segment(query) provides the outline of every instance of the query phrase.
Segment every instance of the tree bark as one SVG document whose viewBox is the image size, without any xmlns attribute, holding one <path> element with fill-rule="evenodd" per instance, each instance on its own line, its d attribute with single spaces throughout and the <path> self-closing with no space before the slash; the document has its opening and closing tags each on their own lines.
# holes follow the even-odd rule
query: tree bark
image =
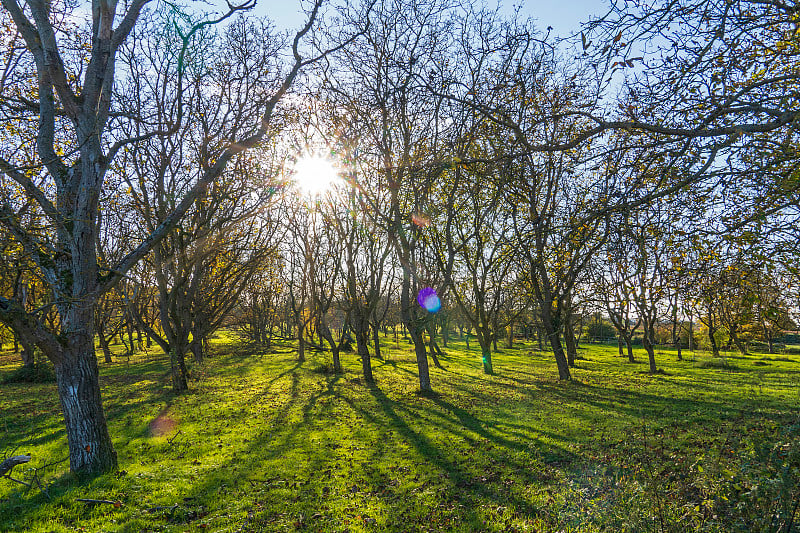
<svg viewBox="0 0 800 533">
<path fill-rule="evenodd" d="M 23 346 L 20 355 L 22 360 L 23 366 L 28 367 L 32 367 L 35 363 L 35 353 L 33 345 L 23 339 L 20 339 L 19 343 Z"/>
<path fill-rule="evenodd" d="M 374 350 L 375 357 L 378 359 L 382 359 L 381 349 L 380 342 L 380 328 L 377 323 L 373 323 L 372 327 Z"/>
<path fill-rule="evenodd" d="M 418 374 L 420 390 L 424 392 L 432 392 L 432 388 L 430 380 L 427 354 L 427 350 L 416 320 L 415 314 L 411 307 L 412 303 L 411 290 L 411 275 L 408 264 L 403 263 L 403 275 L 401 295 L 401 313 L 404 323 L 414 345 L 418 369 Z"/>
<path fill-rule="evenodd" d="M 561 337 L 558 324 L 548 311 L 542 310 L 542 323 L 549 340 L 551 347 L 553 350 L 559 374 L 559 380 L 571 380 L 570 367 L 566 357 L 560 337 Z"/>
<path fill-rule="evenodd" d="M 567 350 L 567 360 L 570 367 L 575 367 L 575 359 L 577 356 L 577 351 L 575 337 L 570 316 L 568 311 L 564 323 L 564 339 Z"/>
<path fill-rule="evenodd" d="M 372 371 L 370 354 L 368 347 L 369 324 L 366 324 L 365 328 L 363 323 L 355 333 L 356 339 L 358 357 L 360 357 L 362 366 L 362 371 L 364 378 L 367 383 L 374 383 L 374 379 Z"/>
<path fill-rule="evenodd" d="M 71 324 L 67 338 L 70 339 L 62 355 L 54 364 L 61 407 L 65 422 L 69 453 L 70 470 L 81 477 L 92 476 L 117 469 L 117 458 L 108 431 L 100 394 L 98 367 L 94 349 L 91 313 L 85 319 Z"/>
<path fill-rule="evenodd" d="M 655 357 L 654 347 L 653 343 L 654 335 L 653 326 L 646 326 L 642 339 L 643 345 L 648 355 L 649 367 L 649 373 L 654 374 L 658 371 L 656 364 Z"/>
</svg>

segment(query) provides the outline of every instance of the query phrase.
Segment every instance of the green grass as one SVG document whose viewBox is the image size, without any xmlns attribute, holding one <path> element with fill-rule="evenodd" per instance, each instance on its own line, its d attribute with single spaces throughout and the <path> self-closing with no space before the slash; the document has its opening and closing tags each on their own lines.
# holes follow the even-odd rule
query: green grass
<svg viewBox="0 0 800 533">
<path fill-rule="evenodd" d="M 291 346 L 279 346 L 271 354 L 248 348 L 223 335 L 212 347 L 213 356 L 201 367 L 192 368 L 191 392 L 178 397 L 171 393 L 165 356 L 155 351 L 101 366 L 103 396 L 121 470 L 82 485 L 70 478 L 66 461 L 66 445 L 54 384 L 0 384 L 0 453 L 32 453 L 28 468 L 17 467 L 12 475 L 35 485 L 31 488 L 0 478 L 0 531 L 172 531 L 778 531 L 787 525 L 798 490 L 800 459 L 800 356 L 730 355 L 720 368 L 707 355 L 687 353 L 681 363 L 666 349 L 656 357 L 665 374 L 647 375 L 644 352 L 635 353 L 642 364 L 628 364 L 612 346 L 586 346 L 571 383 L 558 382 L 552 355 L 524 345 L 494 355 L 495 376 L 482 375 L 479 353 L 456 343 L 442 360 L 446 370 L 431 368 L 435 395 L 418 395 L 415 363 L 410 346 L 386 341 L 384 361 L 375 361 L 376 387 L 363 384 L 355 354 L 343 354 L 345 375 L 327 373 L 328 354 L 313 354 L 300 365 Z M 0 380 L 19 366 L 15 355 L 0 353 Z M 118 501 L 121 505 L 79 503 L 78 498 Z"/>
</svg>

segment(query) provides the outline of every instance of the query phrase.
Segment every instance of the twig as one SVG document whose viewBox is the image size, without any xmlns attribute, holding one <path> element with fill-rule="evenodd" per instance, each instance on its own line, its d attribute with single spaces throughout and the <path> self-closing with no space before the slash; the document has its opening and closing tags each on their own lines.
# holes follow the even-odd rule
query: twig
<svg viewBox="0 0 800 533">
<path fill-rule="evenodd" d="M 27 486 L 27 487 L 31 487 L 31 484 L 21 480 L 16 479 L 12 477 L 8 474 L 1 476 L 17 483 Z"/>
<path fill-rule="evenodd" d="M 174 440 L 183 432 L 180 430 L 178 430 L 172 437 L 167 440 L 169 441 L 167 441 L 169 445 L 172 445 Z"/>
<path fill-rule="evenodd" d="M 119 507 L 123 504 L 119 501 L 104 500 L 94 499 L 89 499 L 79 498 L 75 501 L 90 504 L 107 504 L 114 505 L 115 507 Z"/>
<path fill-rule="evenodd" d="M 152 513 L 160 511 L 169 510 L 173 512 L 178 508 L 178 504 L 177 503 L 171 506 L 158 506 L 150 508 L 145 509 L 146 512 Z"/>
</svg>

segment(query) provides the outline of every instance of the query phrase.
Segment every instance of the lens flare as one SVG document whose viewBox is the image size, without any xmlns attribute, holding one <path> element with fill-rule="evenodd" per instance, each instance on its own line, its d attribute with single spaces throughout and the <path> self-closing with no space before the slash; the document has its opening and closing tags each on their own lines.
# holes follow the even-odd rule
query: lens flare
<svg viewBox="0 0 800 533">
<path fill-rule="evenodd" d="M 150 422 L 148 430 L 151 436 L 162 436 L 172 432 L 177 427 L 177 421 L 167 414 L 168 408 L 164 408 L 157 416 L 155 419 Z"/>
<path fill-rule="evenodd" d="M 430 227 L 431 221 L 429 217 L 423 213 L 418 212 L 412 214 L 411 219 L 414 224 L 422 228 Z"/>
<path fill-rule="evenodd" d="M 440 310 L 441 306 L 441 302 L 434 288 L 426 287 L 419 291 L 417 298 L 418 304 L 432 314 Z"/>
</svg>

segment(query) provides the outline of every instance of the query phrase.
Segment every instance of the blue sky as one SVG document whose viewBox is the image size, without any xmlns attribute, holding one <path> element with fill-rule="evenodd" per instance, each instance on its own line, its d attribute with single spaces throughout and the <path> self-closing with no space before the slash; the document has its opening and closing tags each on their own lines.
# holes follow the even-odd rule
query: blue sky
<svg viewBox="0 0 800 533">
<path fill-rule="evenodd" d="M 537 22 L 537 26 L 543 30 L 548 26 L 552 26 L 554 34 L 561 36 L 565 36 L 580 29 L 580 23 L 588 20 L 590 16 L 604 15 L 607 10 L 608 0 L 501 0 L 500 3 L 504 11 L 511 13 L 515 5 L 521 5 L 520 16 L 533 18 Z M 255 11 L 259 14 L 264 14 L 271 18 L 280 29 L 291 29 L 300 25 L 303 20 L 299 0 L 258 0 Z"/>
</svg>

